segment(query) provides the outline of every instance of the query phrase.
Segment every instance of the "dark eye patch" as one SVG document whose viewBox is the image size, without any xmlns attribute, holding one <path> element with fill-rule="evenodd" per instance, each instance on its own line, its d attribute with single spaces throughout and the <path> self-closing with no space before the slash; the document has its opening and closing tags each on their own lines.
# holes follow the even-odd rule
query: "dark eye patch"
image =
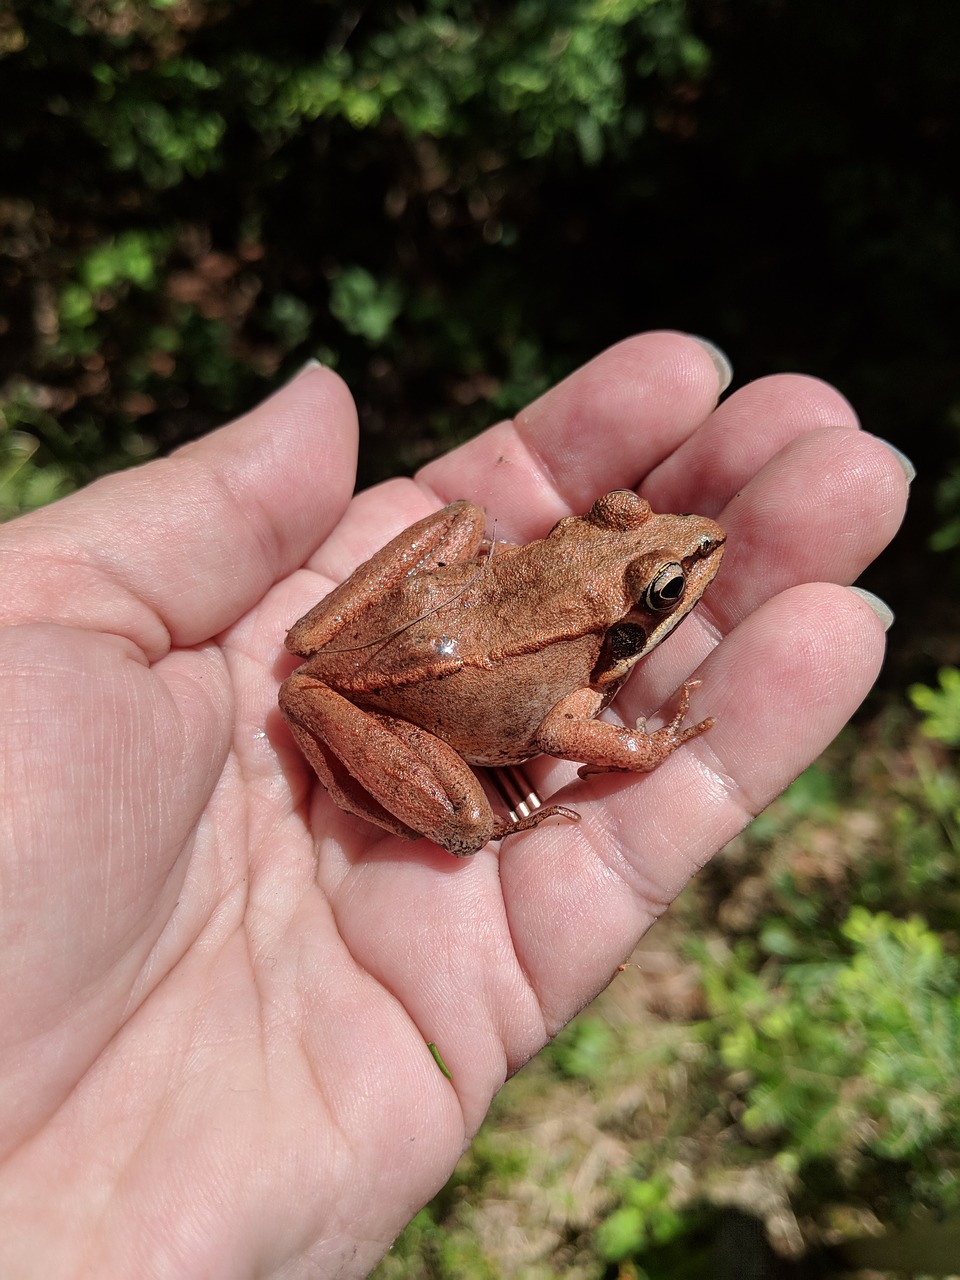
<svg viewBox="0 0 960 1280">
<path fill-rule="evenodd" d="M 617 663 L 642 652 L 647 642 L 647 634 L 643 628 L 637 624 L 624 622 L 611 627 L 607 633 L 606 638 L 609 656 L 612 662 Z"/>
</svg>

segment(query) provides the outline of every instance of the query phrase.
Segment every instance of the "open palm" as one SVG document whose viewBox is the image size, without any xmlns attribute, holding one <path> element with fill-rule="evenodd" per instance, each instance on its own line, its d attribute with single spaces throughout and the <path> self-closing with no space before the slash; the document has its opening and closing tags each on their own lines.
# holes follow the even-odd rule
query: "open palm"
<svg viewBox="0 0 960 1280">
<path fill-rule="evenodd" d="M 649 334 L 608 351 L 521 414 L 422 470 L 353 498 L 356 418 L 344 385 L 328 370 L 311 369 L 245 418 L 164 460 L 107 480 L 1 531 L 0 669 L 2 822 L 0 897 L 0 1275 L 362 1276 L 448 1174 L 500 1085 L 606 983 L 650 923 L 704 861 L 772 799 L 833 737 L 871 686 L 883 652 L 882 623 L 861 598 L 846 589 L 897 529 L 907 484 L 889 448 L 858 430 L 852 410 L 836 392 L 813 380 L 786 375 L 750 385 L 715 409 L 719 376 L 705 348 L 680 334 Z M 628 682 L 616 707 L 625 722 L 658 709 L 694 669 L 702 680 L 690 716 L 718 722 L 645 779 L 615 773 L 577 780 L 575 765 L 543 759 L 529 767 L 540 794 L 576 805 L 582 822 L 551 822 L 459 861 L 426 842 L 401 841 L 334 807 L 297 751 L 275 707 L 278 684 L 295 664 L 281 647 L 288 626 L 403 526 L 459 496 L 486 506 L 505 541 L 528 541 L 610 489 L 637 487 L 656 509 L 714 515 L 729 533 L 724 569 L 696 613 Z M 427 1043 L 435 1041 L 453 1079 L 441 1074 Z"/>
</svg>

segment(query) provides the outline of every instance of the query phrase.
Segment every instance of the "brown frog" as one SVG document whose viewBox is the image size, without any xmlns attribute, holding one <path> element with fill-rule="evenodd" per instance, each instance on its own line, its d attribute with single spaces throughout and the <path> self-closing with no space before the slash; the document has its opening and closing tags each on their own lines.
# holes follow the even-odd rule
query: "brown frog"
<svg viewBox="0 0 960 1280">
<path fill-rule="evenodd" d="M 579 775 L 610 770 L 649 772 L 684 742 L 710 728 L 712 718 L 683 729 L 691 685 L 684 684 L 674 720 L 655 732 L 612 725 L 593 718 L 608 705 L 638 660 L 663 640 L 693 608 L 720 566 L 725 534 L 717 524 L 700 516 L 658 514 L 630 490 L 603 495 L 585 515 L 562 518 L 545 538 L 523 545 L 484 542 L 485 512 L 469 501 L 457 501 L 404 530 L 296 623 L 286 637 L 286 648 L 308 660 L 283 682 L 278 700 L 295 738 L 337 805 L 404 837 L 426 836 L 459 857 L 555 815 L 579 816 L 563 806 L 547 806 L 520 820 L 496 818 L 471 765 L 513 765 L 541 753 L 586 763 Z"/>
</svg>

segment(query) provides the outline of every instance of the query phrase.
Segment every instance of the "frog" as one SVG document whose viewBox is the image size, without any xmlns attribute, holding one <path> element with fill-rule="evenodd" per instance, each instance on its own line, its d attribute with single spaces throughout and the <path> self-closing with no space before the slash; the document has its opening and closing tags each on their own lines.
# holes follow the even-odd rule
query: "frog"
<svg viewBox="0 0 960 1280">
<path fill-rule="evenodd" d="M 296 622 L 286 635 L 285 648 L 305 661 L 282 682 L 278 702 L 292 735 L 337 806 L 408 840 L 425 837 L 459 858 L 556 816 L 577 820 L 580 814 L 566 806 L 550 803 L 521 816 L 496 814 L 474 768 L 517 765 L 541 753 L 580 763 L 579 776 L 611 771 L 647 773 L 714 724 L 713 717 L 685 726 L 693 680 L 683 683 L 675 715 L 661 728 L 648 732 L 644 720 L 629 728 L 598 719 L 636 666 L 688 616 L 718 571 L 724 550 L 725 531 L 709 517 L 657 513 L 633 490 L 616 490 L 599 497 L 585 514 L 562 517 L 545 537 L 520 545 L 487 537 L 485 509 L 466 499 L 457 500 L 404 529 Z"/>
</svg>

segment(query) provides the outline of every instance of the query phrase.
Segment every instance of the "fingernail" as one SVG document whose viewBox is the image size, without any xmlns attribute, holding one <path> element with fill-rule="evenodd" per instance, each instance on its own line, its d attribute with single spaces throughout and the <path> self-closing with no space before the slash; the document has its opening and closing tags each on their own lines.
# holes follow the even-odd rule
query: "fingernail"
<svg viewBox="0 0 960 1280">
<path fill-rule="evenodd" d="M 724 352 L 715 344 L 699 335 L 691 334 L 689 335 L 706 350 L 714 364 L 718 374 L 720 384 L 719 391 L 721 395 L 730 385 L 733 378 L 733 370 L 731 362 Z"/>
<path fill-rule="evenodd" d="M 310 357 L 298 370 L 290 381 L 294 381 L 303 374 L 312 370 L 324 367 L 321 361 L 314 357 Z"/>
<path fill-rule="evenodd" d="M 907 479 L 908 484 L 912 483 L 916 475 L 916 469 L 910 458 L 898 448 L 890 443 L 889 441 L 883 440 L 883 442 L 890 451 L 894 454 L 901 466 Z"/>
<path fill-rule="evenodd" d="M 862 588 L 853 586 L 848 588 L 864 602 L 875 614 L 881 622 L 885 631 L 889 630 L 895 619 L 894 613 L 884 601 L 874 594 Z"/>
</svg>

